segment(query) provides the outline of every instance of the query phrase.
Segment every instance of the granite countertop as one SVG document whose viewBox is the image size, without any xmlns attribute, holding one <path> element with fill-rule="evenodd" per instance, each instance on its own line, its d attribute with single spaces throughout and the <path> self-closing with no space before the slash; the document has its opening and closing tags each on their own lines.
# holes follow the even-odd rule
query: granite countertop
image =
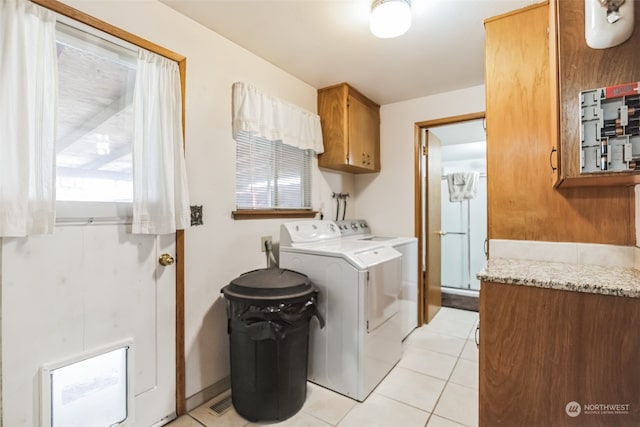
<svg viewBox="0 0 640 427">
<path fill-rule="evenodd" d="M 640 271 L 631 268 L 575 264 L 502 258 L 488 260 L 484 268 L 476 276 L 483 281 L 580 292 L 619 296 L 634 298 L 640 298 Z"/>
</svg>

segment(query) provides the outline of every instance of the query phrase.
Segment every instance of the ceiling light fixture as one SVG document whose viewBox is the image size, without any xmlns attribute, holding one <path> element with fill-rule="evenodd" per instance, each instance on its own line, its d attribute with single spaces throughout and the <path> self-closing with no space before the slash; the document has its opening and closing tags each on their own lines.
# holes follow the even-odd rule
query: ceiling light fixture
<svg viewBox="0 0 640 427">
<path fill-rule="evenodd" d="M 405 33 L 411 25 L 411 4 L 410 0 L 374 0 L 371 7 L 370 26 L 370 30 L 376 37 L 383 38 L 390 38 L 397 37 Z"/>
</svg>

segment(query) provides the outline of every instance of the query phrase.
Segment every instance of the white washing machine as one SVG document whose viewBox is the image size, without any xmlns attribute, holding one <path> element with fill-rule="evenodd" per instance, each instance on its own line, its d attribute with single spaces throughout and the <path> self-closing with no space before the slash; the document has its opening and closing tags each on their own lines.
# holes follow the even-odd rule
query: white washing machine
<svg viewBox="0 0 640 427">
<path fill-rule="evenodd" d="M 417 298 L 418 274 L 418 265 L 417 238 L 413 237 L 392 237 L 380 236 L 372 234 L 369 226 L 365 220 L 343 220 L 336 222 L 343 238 L 375 242 L 390 246 L 402 254 L 402 289 L 400 299 L 400 317 L 401 331 L 403 339 L 407 337 L 417 326 L 418 304 Z"/>
<path fill-rule="evenodd" d="M 308 378 L 313 382 L 359 401 L 364 400 L 400 359 L 402 341 L 399 318 L 399 298 L 401 290 L 401 254 L 394 249 L 376 242 L 371 242 L 342 239 L 338 228 L 333 221 L 308 220 L 286 223 L 281 226 L 280 241 L 280 267 L 306 274 L 319 290 L 318 308 L 326 323 L 324 329 L 320 329 L 316 321 L 311 323 L 310 333 Z"/>
</svg>

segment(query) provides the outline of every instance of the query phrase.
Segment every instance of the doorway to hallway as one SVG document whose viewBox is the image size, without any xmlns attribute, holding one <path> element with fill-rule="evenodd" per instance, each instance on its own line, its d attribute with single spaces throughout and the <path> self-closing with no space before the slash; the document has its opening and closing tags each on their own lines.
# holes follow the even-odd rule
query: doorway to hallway
<svg viewBox="0 0 640 427">
<path fill-rule="evenodd" d="M 419 320 L 425 324 L 433 318 L 450 294 L 477 299 L 478 286 L 472 281 L 479 270 L 484 264 L 485 257 L 486 219 L 486 145 L 484 131 L 484 112 L 416 123 L 416 201 L 415 205 L 416 233 L 419 237 L 419 256 L 421 273 L 419 277 Z M 474 197 L 450 202 L 448 175 L 473 172 L 476 177 Z M 471 200 L 477 197 L 476 203 L 471 207 Z M 477 240 L 480 239 L 479 251 L 474 250 L 478 247 Z M 447 180 L 447 186 L 443 182 L 443 178 Z"/>
</svg>

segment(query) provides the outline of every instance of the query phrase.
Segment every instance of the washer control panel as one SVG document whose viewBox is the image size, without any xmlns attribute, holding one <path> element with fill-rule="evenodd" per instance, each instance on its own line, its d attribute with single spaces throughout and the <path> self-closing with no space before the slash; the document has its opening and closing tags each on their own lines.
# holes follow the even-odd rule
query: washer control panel
<svg viewBox="0 0 640 427">
<path fill-rule="evenodd" d="M 343 237 L 347 236 L 360 235 L 367 235 L 371 233 L 369 226 L 365 220 L 344 220 L 340 221 L 336 221 L 335 223 L 340 231 L 342 236 Z"/>
</svg>

